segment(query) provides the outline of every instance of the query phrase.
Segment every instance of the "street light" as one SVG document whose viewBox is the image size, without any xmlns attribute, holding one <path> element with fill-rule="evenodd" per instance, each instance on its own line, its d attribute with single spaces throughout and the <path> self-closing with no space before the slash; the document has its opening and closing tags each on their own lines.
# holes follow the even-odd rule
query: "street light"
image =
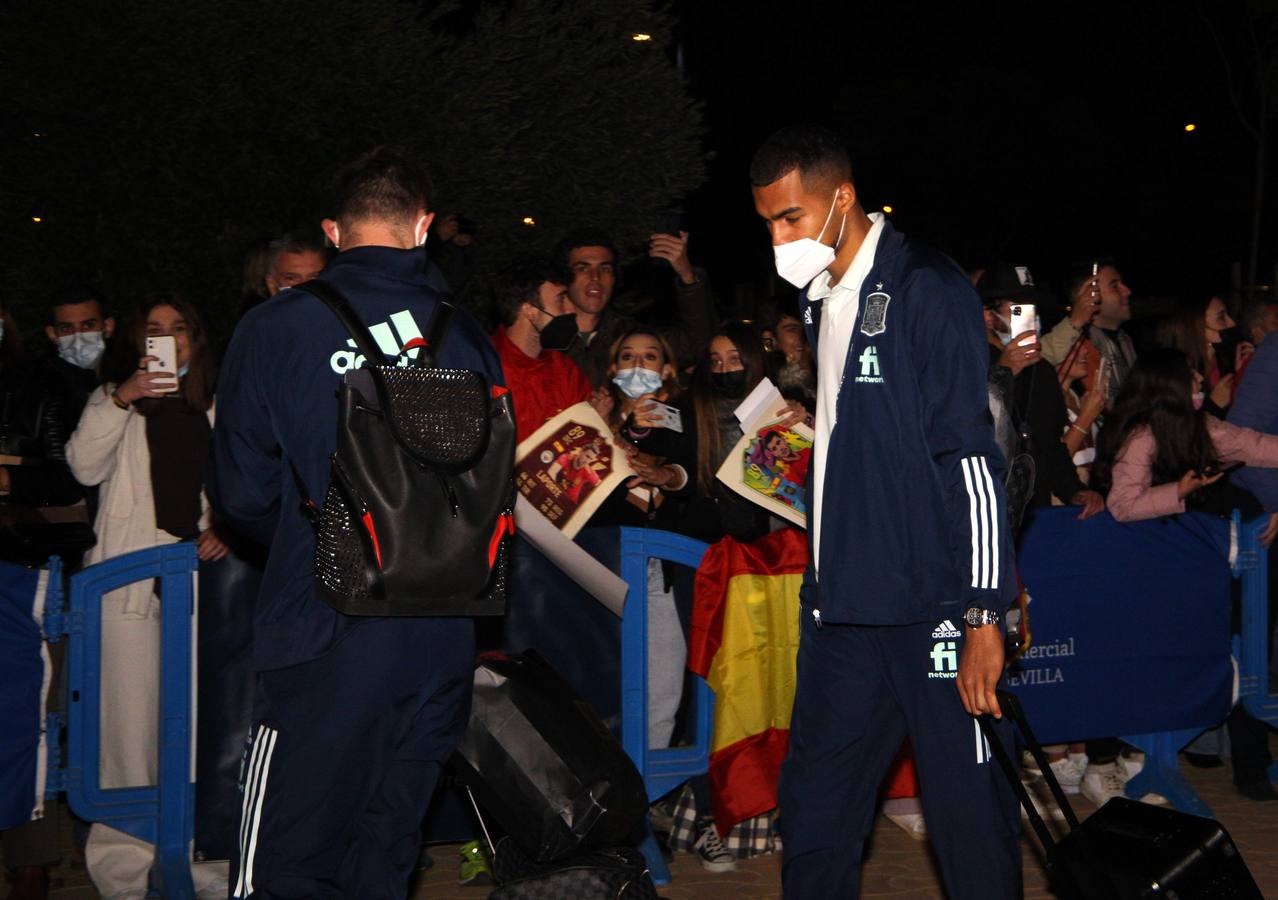
<svg viewBox="0 0 1278 900">
<path fill-rule="evenodd" d="M 881 210 L 886 214 L 891 214 L 895 209 L 890 205 L 884 205 Z"/>
<path fill-rule="evenodd" d="M 522 220 L 523 224 L 530 226 L 534 226 L 536 223 L 534 218 L 530 216 L 525 216 Z"/>
<path fill-rule="evenodd" d="M 43 223 L 43 218 L 39 216 L 32 216 L 32 223 Z"/>
<path fill-rule="evenodd" d="M 1187 134 L 1196 131 L 1197 126 L 1193 123 L 1189 123 L 1184 126 L 1184 130 Z"/>
<path fill-rule="evenodd" d="M 652 35 L 648 33 L 636 33 L 632 35 L 632 40 L 638 42 L 647 42 L 652 40 Z"/>
</svg>

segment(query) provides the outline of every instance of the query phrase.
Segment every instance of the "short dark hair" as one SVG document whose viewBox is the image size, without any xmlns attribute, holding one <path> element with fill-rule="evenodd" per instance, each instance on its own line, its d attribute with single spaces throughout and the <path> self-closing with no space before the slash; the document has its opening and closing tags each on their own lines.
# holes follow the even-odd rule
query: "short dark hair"
<svg viewBox="0 0 1278 900">
<path fill-rule="evenodd" d="M 759 312 L 756 321 L 759 331 L 770 331 L 775 332 L 782 318 L 792 318 L 801 322 L 802 318 L 800 311 L 797 292 L 777 293 L 760 305 Z"/>
<path fill-rule="evenodd" d="M 569 256 L 572 250 L 584 247 L 603 247 L 611 253 L 615 263 L 619 257 L 612 236 L 604 229 L 592 226 L 587 226 L 574 229 L 566 234 L 555 246 L 552 257 L 555 265 L 561 267 L 565 275 L 570 276 L 569 265 Z"/>
<path fill-rule="evenodd" d="M 1094 264 L 1097 274 L 1105 267 L 1117 267 L 1113 257 L 1099 256 L 1085 262 L 1077 262 L 1073 264 L 1067 274 L 1066 289 L 1064 294 L 1066 303 L 1071 303 L 1084 282 L 1092 277 L 1092 268 Z"/>
<path fill-rule="evenodd" d="M 60 307 L 93 301 L 98 303 L 103 319 L 109 316 L 106 297 L 98 290 L 88 285 L 69 285 L 55 291 L 47 304 L 46 310 L 47 324 L 55 324 L 55 310 Z"/>
<path fill-rule="evenodd" d="M 355 221 L 368 220 L 397 221 L 409 218 L 420 209 L 429 210 L 432 191 L 431 179 L 424 166 L 412 161 L 403 150 L 395 147 L 380 146 L 360 155 L 335 173 L 330 184 L 330 208 L 332 217 L 339 221 Z"/>
<path fill-rule="evenodd" d="M 798 170 L 803 187 L 823 187 L 829 182 L 839 183 L 852 180 L 852 170 L 849 153 L 841 139 L 829 129 L 816 125 L 796 125 L 782 128 L 771 135 L 756 151 L 749 169 L 751 184 L 756 187 L 770 185 L 794 170 Z"/>
<path fill-rule="evenodd" d="M 545 283 L 566 284 L 568 275 L 562 268 L 542 259 L 527 259 L 518 261 L 507 271 L 496 296 L 495 309 L 499 321 L 506 326 L 513 325 L 517 319 L 520 307 L 526 302 L 538 306 L 540 286 Z"/>
<path fill-rule="evenodd" d="M 318 239 L 293 233 L 284 233 L 273 239 L 267 244 L 267 267 L 268 271 L 274 266 L 282 253 L 317 253 L 324 257 L 328 255 L 327 249 Z"/>
</svg>

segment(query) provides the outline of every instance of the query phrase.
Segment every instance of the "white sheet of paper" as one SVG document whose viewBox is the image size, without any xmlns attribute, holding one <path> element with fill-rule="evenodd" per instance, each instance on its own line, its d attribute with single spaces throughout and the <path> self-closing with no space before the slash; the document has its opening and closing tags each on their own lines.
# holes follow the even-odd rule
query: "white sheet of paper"
<svg viewBox="0 0 1278 900">
<path fill-rule="evenodd" d="M 516 527 L 523 536 L 565 574 L 620 618 L 622 614 L 628 589 L 627 583 L 566 536 L 530 504 L 521 494 L 516 497 L 515 515 Z"/>
<path fill-rule="evenodd" d="M 734 413 L 743 427 L 758 419 L 775 414 L 781 407 L 785 405 L 785 401 L 776 386 L 765 376 L 736 409 Z"/>
<path fill-rule="evenodd" d="M 682 419 L 680 411 L 675 407 L 656 401 L 652 401 L 655 407 L 655 412 L 659 415 L 658 427 L 665 428 L 679 433 L 683 433 Z"/>
</svg>

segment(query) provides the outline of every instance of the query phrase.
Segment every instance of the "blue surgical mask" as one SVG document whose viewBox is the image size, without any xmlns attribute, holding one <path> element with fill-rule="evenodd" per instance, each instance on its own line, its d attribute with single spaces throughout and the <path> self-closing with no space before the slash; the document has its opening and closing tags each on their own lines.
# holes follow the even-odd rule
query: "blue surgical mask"
<svg viewBox="0 0 1278 900">
<path fill-rule="evenodd" d="M 56 339 L 59 357 L 69 363 L 82 369 L 91 370 L 95 368 L 105 349 L 105 337 L 102 331 L 86 331 L 60 336 Z"/>
<path fill-rule="evenodd" d="M 628 367 L 618 369 L 612 380 L 625 395 L 633 400 L 648 394 L 654 394 L 662 388 L 663 380 L 660 372 L 640 367 Z"/>
</svg>

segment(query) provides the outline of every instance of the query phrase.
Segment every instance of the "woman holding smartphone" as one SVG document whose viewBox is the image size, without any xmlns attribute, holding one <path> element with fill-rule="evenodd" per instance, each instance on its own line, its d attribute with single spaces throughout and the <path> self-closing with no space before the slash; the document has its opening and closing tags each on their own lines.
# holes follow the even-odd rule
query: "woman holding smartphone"
<svg viewBox="0 0 1278 900">
<path fill-rule="evenodd" d="M 83 485 L 102 485 L 95 527 L 99 543 L 87 554 L 86 565 L 132 551 L 187 540 L 196 541 L 200 560 L 222 559 L 229 550 L 210 527 L 203 481 L 211 431 L 216 370 L 198 314 L 188 300 L 173 292 L 146 296 L 137 310 L 130 344 L 103 388 L 94 392 L 67 447 L 68 464 Z M 104 595 L 102 605 L 101 784 L 111 788 L 156 784 L 160 632 L 160 602 L 152 583 L 142 581 Z M 144 896 L 155 847 L 101 823 L 93 824 L 86 849 L 86 865 L 102 896 Z M 196 888 L 201 896 L 225 895 L 225 867 L 195 866 Z M 160 356 L 168 357 L 176 371 L 154 370 Z M 149 341 L 159 355 L 145 353 Z"/>
</svg>

